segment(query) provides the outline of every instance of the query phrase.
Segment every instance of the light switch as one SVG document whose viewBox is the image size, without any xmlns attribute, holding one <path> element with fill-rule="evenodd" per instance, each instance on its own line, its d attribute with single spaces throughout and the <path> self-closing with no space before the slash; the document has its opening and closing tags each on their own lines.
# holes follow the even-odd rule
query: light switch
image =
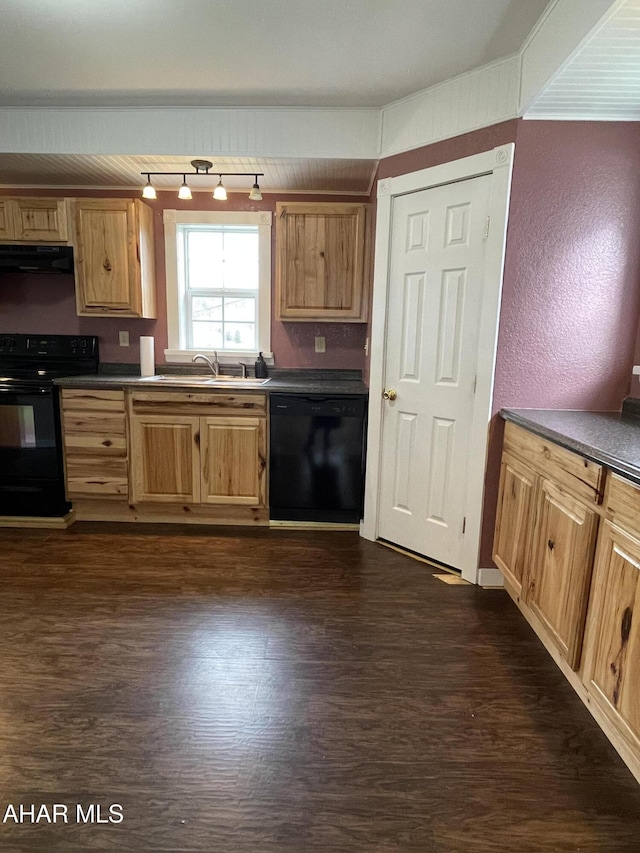
<svg viewBox="0 0 640 853">
<path fill-rule="evenodd" d="M 326 353 L 326 340 L 324 336 L 315 336 L 315 353 Z"/>
<path fill-rule="evenodd" d="M 128 347 L 130 343 L 129 340 L 129 331 L 119 331 L 119 345 L 123 347 Z"/>
</svg>

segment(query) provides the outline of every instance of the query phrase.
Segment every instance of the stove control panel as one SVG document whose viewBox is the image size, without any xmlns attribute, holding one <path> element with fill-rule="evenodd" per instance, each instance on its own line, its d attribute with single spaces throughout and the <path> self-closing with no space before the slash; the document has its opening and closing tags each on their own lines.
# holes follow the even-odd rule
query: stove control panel
<svg viewBox="0 0 640 853">
<path fill-rule="evenodd" d="M 12 335 L 0 334 L 0 356 L 60 358 L 68 359 L 85 358 L 98 358 L 98 337 L 92 336 L 53 335 L 47 336 L 18 334 Z"/>
</svg>

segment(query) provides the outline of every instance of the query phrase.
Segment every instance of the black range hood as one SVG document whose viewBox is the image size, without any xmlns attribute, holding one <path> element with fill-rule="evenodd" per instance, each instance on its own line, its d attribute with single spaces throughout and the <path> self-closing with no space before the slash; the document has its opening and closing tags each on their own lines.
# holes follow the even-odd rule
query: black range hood
<svg viewBox="0 0 640 853">
<path fill-rule="evenodd" d="M 0 273 L 73 273 L 74 266 L 73 259 L 73 250 L 70 246 L 24 245 L 15 244 L 9 245 L 0 245 Z"/>
</svg>

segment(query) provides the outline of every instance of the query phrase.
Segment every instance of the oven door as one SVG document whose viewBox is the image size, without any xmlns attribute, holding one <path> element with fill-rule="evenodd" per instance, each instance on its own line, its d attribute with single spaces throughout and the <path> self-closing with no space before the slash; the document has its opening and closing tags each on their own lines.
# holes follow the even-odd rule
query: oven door
<svg viewBox="0 0 640 853">
<path fill-rule="evenodd" d="M 0 515 L 48 515 L 66 511 L 68 505 L 65 501 L 59 421 L 56 389 L 51 385 L 10 383 L 0 385 Z"/>
</svg>

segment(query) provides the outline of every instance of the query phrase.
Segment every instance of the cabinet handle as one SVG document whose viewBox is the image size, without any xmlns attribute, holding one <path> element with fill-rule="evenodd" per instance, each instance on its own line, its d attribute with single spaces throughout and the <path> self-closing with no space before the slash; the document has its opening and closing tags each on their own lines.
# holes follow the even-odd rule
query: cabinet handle
<svg viewBox="0 0 640 853">
<path fill-rule="evenodd" d="M 108 272 L 112 271 L 112 267 L 111 263 L 107 257 L 103 262 L 103 268 Z"/>
<path fill-rule="evenodd" d="M 549 539 L 547 544 L 550 551 L 553 551 L 555 544 L 554 540 L 550 539 Z"/>
</svg>

